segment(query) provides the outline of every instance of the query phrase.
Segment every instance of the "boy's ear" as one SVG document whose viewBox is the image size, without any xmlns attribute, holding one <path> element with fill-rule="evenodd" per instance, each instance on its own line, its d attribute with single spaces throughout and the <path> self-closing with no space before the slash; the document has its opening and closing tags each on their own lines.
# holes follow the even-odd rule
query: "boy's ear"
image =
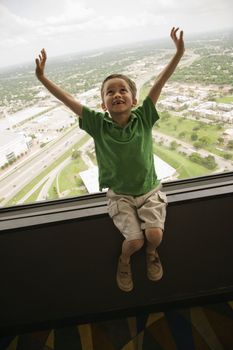
<svg viewBox="0 0 233 350">
<path fill-rule="evenodd" d="M 138 101 L 136 100 L 138 99 L 134 98 L 133 101 L 132 107 L 135 107 L 136 106 Z"/>
<path fill-rule="evenodd" d="M 101 104 L 102 109 L 105 111 L 107 111 L 107 109 L 103 101 Z"/>
</svg>

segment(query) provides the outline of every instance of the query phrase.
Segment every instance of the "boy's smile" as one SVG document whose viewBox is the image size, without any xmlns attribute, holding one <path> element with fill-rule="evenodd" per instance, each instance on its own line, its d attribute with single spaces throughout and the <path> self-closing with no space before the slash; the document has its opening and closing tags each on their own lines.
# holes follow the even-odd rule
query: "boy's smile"
<svg viewBox="0 0 233 350">
<path fill-rule="evenodd" d="M 112 102 L 113 105 L 117 104 L 121 104 L 125 103 L 124 100 L 120 99 L 117 99 Z"/>
<path fill-rule="evenodd" d="M 107 81 L 104 86 L 103 95 L 103 101 L 102 106 L 103 110 L 108 111 L 112 118 L 115 122 L 122 126 L 126 125 L 129 119 L 131 112 L 132 107 L 136 105 L 137 101 L 133 96 L 129 86 L 125 80 L 120 78 L 114 78 Z"/>
</svg>

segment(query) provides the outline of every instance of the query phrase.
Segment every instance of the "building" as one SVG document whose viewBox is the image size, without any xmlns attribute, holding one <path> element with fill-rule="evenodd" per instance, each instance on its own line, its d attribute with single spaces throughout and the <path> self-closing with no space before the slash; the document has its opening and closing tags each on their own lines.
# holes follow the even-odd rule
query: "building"
<svg viewBox="0 0 233 350">
<path fill-rule="evenodd" d="M 24 153 L 28 150 L 30 146 L 31 140 L 28 136 L 27 139 L 25 136 L 21 134 L 17 134 L 10 131 L 1 131 L 0 134 L 0 167 L 13 161 L 19 156 L 23 153 Z"/>
<path fill-rule="evenodd" d="M 66 109 L 60 108 L 61 107 L 54 109 L 51 111 L 41 115 L 35 118 L 30 122 L 27 123 L 27 130 L 29 130 L 34 133 L 41 132 L 57 132 L 61 130 L 69 127 L 74 124 L 76 120 L 75 116 L 71 114 L 71 112 Z"/>
</svg>

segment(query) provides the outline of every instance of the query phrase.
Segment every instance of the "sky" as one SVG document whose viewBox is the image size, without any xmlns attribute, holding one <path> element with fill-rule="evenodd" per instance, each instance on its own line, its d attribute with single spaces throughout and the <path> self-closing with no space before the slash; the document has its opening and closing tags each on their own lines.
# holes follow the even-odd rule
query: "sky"
<svg viewBox="0 0 233 350">
<path fill-rule="evenodd" d="M 173 26 L 183 28 L 185 40 L 192 33 L 225 29 L 233 26 L 233 0 L 119 0 L 113 1 L 107 0 L 0 0 L 0 68 L 11 65 L 34 61 L 41 49 L 45 48 L 49 58 L 69 53 L 80 52 L 94 49 L 98 49 L 146 40 L 169 37 L 170 30 Z"/>
</svg>

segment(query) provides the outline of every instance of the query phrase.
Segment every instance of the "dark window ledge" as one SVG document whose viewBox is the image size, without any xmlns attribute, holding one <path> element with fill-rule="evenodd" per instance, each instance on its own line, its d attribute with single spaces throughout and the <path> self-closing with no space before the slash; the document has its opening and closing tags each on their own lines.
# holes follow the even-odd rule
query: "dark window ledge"
<svg viewBox="0 0 233 350">
<path fill-rule="evenodd" d="M 1 278 L 0 301 L 1 299 L 0 330 L 5 334 L 12 334 L 62 325 L 75 324 L 138 314 L 139 313 L 160 311 L 172 308 L 198 305 L 232 299 L 233 293 L 233 267 L 232 262 L 233 230 L 232 212 L 233 202 L 233 173 L 225 173 L 212 176 L 173 182 L 164 184 L 164 190 L 167 194 L 169 203 L 163 241 L 159 248 L 159 252 L 165 273 L 161 281 L 154 283 L 148 280 L 145 271 L 145 246 L 132 259 L 135 288 L 131 293 L 127 294 L 120 291 L 115 282 L 116 268 L 122 242 L 122 237 L 107 214 L 105 193 L 1 209 L 0 254 L 1 258 L 0 271 Z"/>
</svg>

